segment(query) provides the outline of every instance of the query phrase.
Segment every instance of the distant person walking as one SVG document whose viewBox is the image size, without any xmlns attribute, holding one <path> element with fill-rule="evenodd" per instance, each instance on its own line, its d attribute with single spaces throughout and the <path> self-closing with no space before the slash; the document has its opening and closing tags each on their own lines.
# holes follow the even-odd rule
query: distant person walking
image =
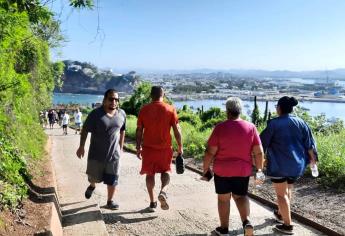
<svg viewBox="0 0 345 236">
<path fill-rule="evenodd" d="M 88 156 L 87 167 L 86 173 L 87 173 L 90 184 L 86 189 L 85 196 L 88 200 L 92 195 L 93 191 L 95 190 L 96 184 L 102 182 L 107 185 L 108 197 L 106 207 L 110 209 L 118 209 L 119 206 L 113 199 L 118 183 L 119 175 L 119 166 L 120 158 L 123 148 L 125 133 L 126 115 L 124 111 L 119 108 L 119 95 L 114 89 L 110 89 L 105 92 L 103 100 L 102 106 L 93 110 L 87 117 L 81 132 L 80 145 L 76 153 L 79 158 L 84 157 L 84 145 L 89 131 L 91 134 L 91 138 Z"/>
<path fill-rule="evenodd" d="M 290 205 L 292 194 L 293 183 L 303 174 L 308 163 L 316 164 L 316 157 L 314 153 L 316 150 L 315 143 L 310 129 L 306 123 L 301 119 L 291 114 L 294 106 L 298 105 L 298 101 L 293 97 L 284 96 L 280 98 L 277 104 L 276 109 L 278 117 L 269 121 L 266 128 L 261 134 L 261 138 L 264 150 L 267 156 L 268 163 L 267 168 L 267 174 L 271 179 L 277 196 L 278 208 L 274 213 L 278 221 L 282 223 L 275 226 L 276 230 L 286 234 L 293 234 L 293 226 L 291 223 L 291 216 Z"/>
<path fill-rule="evenodd" d="M 75 129 L 75 133 L 76 135 L 79 131 L 80 134 L 82 122 L 82 114 L 79 109 L 77 109 L 74 115 L 74 120 L 76 128 Z"/>
<path fill-rule="evenodd" d="M 67 135 L 68 133 L 68 126 L 70 119 L 70 118 L 69 114 L 65 111 L 63 112 L 62 113 L 62 122 L 61 120 L 63 131 L 63 135 Z"/>
<path fill-rule="evenodd" d="M 216 235 L 229 235 L 229 229 L 230 201 L 233 197 L 237 207 L 241 218 L 245 236 L 253 235 L 254 228 L 249 219 L 250 213 L 250 208 L 249 201 L 247 196 L 249 179 L 252 172 L 252 153 L 255 157 L 255 164 L 258 172 L 261 172 L 263 167 L 263 151 L 258 133 L 255 125 L 240 118 L 242 108 L 241 99 L 232 97 L 227 100 L 226 104 L 227 120 L 216 125 L 208 141 L 203 163 L 204 180 L 208 176 L 209 181 L 212 175 L 210 173 L 214 172 L 214 176 L 215 190 L 218 195 L 218 210 L 220 222 L 220 226 L 215 229 Z M 211 168 L 213 161 L 213 171 Z"/>
<path fill-rule="evenodd" d="M 55 114 L 54 110 L 49 110 L 48 115 L 48 117 L 50 129 L 53 129 L 54 127 L 54 125 L 56 121 L 57 117 L 56 116 L 56 112 Z"/>
<path fill-rule="evenodd" d="M 169 209 L 166 190 L 170 180 L 171 165 L 173 154 L 170 130 L 173 128 L 174 135 L 178 145 L 178 153 L 183 154 L 182 137 L 177 115 L 175 108 L 163 101 L 164 93 L 163 89 L 158 86 L 153 86 L 151 89 L 151 96 L 152 102 L 146 105 L 141 109 L 138 117 L 136 134 L 137 152 L 137 157 L 142 160 L 142 165 L 140 174 L 146 174 L 146 184 L 150 200 L 149 210 L 152 212 L 156 210 L 157 204 L 154 197 L 155 177 L 156 172 L 161 174 L 161 188 L 157 199 L 161 202 L 161 207 L 164 211 Z"/>
</svg>

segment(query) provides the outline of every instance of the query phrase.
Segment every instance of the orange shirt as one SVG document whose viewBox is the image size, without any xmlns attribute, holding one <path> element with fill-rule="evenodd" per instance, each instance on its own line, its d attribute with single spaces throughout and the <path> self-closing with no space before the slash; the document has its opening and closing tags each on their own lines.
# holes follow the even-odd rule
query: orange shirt
<svg viewBox="0 0 345 236">
<path fill-rule="evenodd" d="M 159 101 L 155 101 L 143 106 L 139 113 L 137 124 L 137 128 L 138 127 L 144 128 L 143 135 L 143 147 L 148 147 L 158 149 L 163 149 L 172 147 L 171 140 L 170 130 L 173 124 L 178 124 L 178 119 L 176 109 L 172 106 L 166 103 Z"/>
</svg>

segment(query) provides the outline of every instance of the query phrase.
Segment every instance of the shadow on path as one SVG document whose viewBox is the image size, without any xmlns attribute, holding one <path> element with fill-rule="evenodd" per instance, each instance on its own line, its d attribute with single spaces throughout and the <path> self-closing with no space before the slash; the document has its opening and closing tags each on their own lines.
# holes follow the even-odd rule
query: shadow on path
<svg viewBox="0 0 345 236">
<path fill-rule="evenodd" d="M 148 208 L 146 208 L 138 211 L 120 212 L 108 213 L 104 213 L 102 214 L 104 219 L 105 224 L 111 224 L 115 223 L 120 222 L 124 224 L 139 223 L 137 222 L 149 221 L 154 219 L 158 217 L 159 216 L 154 215 L 150 216 L 148 216 L 144 213 L 149 213 Z M 141 217 L 134 217 L 136 218 L 130 217 L 125 217 L 122 215 L 128 215 L 131 214 L 140 214 Z"/>
<path fill-rule="evenodd" d="M 93 204 L 91 205 L 84 206 L 82 207 L 74 208 L 66 210 L 62 210 L 62 212 L 61 212 L 63 216 L 63 217 L 67 217 L 69 215 L 74 214 L 84 209 L 90 208 L 92 207 L 96 207 L 97 205 L 98 204 Z"/>
<path fill-rule="evenodd" d="M 87 222 L 96 221 L 103 221 L 102 216 L 99 211 L 100 210 L 96 210 L 94 211 L 82 212 L 80 213 L 63 216 L 62 223 L 63 227 L 79 224 Z"/>
<path fill-rule="evenodd" d="M 277 222 L 273 219 L 267 218 L 264 223 L 256 225 L 254 225 L 254 234 L 257 236 L 269 236 L 276 235 L 272 230 L 272 233 L 263 233 L 261 234 L 255 233 L 259 230 L 267 228 L 274 225 Z M 230 230 L 229 234 L 232 235 L 243 235 L 243 229 L 241 228 L 237 228 L 239 229 Z M 216 235 L 214 231 L 213 230 L 214 234 L 211 235 Z"/>
</svg>

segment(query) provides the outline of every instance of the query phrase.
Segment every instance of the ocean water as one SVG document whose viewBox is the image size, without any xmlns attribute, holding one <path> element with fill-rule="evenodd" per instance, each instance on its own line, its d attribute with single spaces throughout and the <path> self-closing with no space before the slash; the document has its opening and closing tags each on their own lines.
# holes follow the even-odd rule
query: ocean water
<svg viewBox="0 0 345 236">
<path fill-rule="evenodd" d="M 323 113 L 328 119 L 335 118 L 339 118 L 345 120 L 345 103 L 318 102 L 300 102 L 299 104 L 303 107 L 307 109 L 309 113 L 313 116 L 319 115 Z M 103 95 L 78 94 L 60 93 L 54 93 L 53 98 L 53 104 L 66 104 L 75 103 L 89 106 L 93 103 L 102 102 Z M 216 100 L 207 99 L 203 100 L 183 101 L 177 101 L 173 104 L 178 108 L 182 108 L 185 104 L 195 109 L 203 107 L 205 111 L 211 107 L 219 107 L 225 111 L 225 100 Z M 243 113 L 247 115 L 251 114 L 254 106 L 254 101 L 243 101 Z M 259 108 L 262 113 L 265 108 L 265 102 L 258 101 Z M 269 102 L 269 110 L 273 112 L 275 109 L 274 105 L 277 103 L 272 101 L 273 102 Z"/>
</svg>

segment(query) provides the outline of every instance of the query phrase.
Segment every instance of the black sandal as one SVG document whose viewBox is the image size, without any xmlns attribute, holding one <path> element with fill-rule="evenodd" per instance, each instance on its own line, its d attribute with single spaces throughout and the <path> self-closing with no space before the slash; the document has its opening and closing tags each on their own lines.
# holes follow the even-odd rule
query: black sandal
<svg viewBox="0 0 345 236">
<path fill-rule="evenodd" d="M 89 185 L 86 190 L 85 193 L 85 197 L 86 199 L 90 199 L 92 195 L 94 190 L 95 190 L 95 187 L 93 187 L 90 185 Z"/>
<path fill-rule="evenodd" d="M 108 201 L 107 200 L 106 208 L 110 209 L 111 210 L 115 210 L 119 209 L 119 204 L 116 203 L 112 200 Z"/>
</svg>

